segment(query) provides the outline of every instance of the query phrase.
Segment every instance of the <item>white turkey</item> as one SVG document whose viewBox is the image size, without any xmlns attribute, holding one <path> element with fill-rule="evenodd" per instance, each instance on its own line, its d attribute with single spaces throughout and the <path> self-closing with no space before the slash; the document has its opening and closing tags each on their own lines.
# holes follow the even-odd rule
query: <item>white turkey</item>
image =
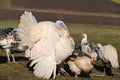
<svg viewBox="0 0 120 80">
<path fill-rule="evenodd" d="M 23 15 L 21 16 L 20 23 L 18 27 L 18 33 L 21 40 L 21 44 L 24 46 L 28 45 L 29 48 L 26 50 L 25 55 L 27 57 L 32 61 L 30 65 L 31 66 L 35 65 L 34 66 L 33 68 L 34 72 L 33 71 L 34 75 L 40 78 L 44 78 L 48 79 L 53 75 L 54 80 L 56 76 L 56 65 L 61 63 L 63 61 L 70 55 L 71 55 L 74 49 L 74 42 L 71 38 L 69 34 L 69 32 L 66 25 L 61 21 L 60 20 L 55 23 L 56 22 L 47 21 L 43 21 L 38 23 L 34 16 L 33 16 L 31 12 L 29 12 L 25 11 Z"/>
<path fill-rule="evenodd" d="M 93 64 L 95 63 L 95 60 L 93 59 L 88 58 L 90 57 L 84 56 L 77 56 L 76 58 L 72 56 L 68 58 L 67 63 L 68 64 L 71 71 L 75 73 L 75 77 L 79 77 L 77 76 L 84 72 L 85 73 L 89 75 L 89 71 L 90 73 L 93 68 Z"/>
<path fill-rule="evenodd" d="M 111 70 L 111 66 L 112 67 L 116 69 L 119 68 L 118 56 L 116 48 L 114 47 L 110 44 L 102 46 L 101 44 L 97 44 L 97 45 L 99 49 L 99 56 L 98 57 L 100 58 L 104 65 L 105 69 L 106 72 L 106 68 L 110 69 L 108 70 L 112 72 L 109 72 L 108 71 L 108 75 L 111 75 L 109 74 L 113 72 Z"/>
</svg>

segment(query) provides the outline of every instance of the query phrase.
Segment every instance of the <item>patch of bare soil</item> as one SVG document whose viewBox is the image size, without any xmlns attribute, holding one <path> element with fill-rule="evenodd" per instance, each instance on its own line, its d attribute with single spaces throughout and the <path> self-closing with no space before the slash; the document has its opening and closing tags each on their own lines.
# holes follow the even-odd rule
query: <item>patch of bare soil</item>
<svg viewBox="0 0 120 80">
<path fill-rule="evenodd" d="M 112 2 L 113 1 L 107 0 L 12 0 L 12 6 L 22 7 L 29 8 L 35 8 L 39 9 L 43 8 L 48 9 L 57 9 L 72 10 L 80 11 L 91 12 L 100 12 L 113 13 L 120 14 L 120 5 Z"/>
<path fill-rule="evenodd" d="M 47 21 L 45 20 L 53 21 L 60 20 L 58 19 L 65 21 L 67 23 L 75 23 L 90 24 L 105 25 L 120 25 L 120 18 L 105 17 L 97 16 L 91 16 L 77 15 L 62 14 L 56 13 L 49 13 L 37 12 L 33 12 L 33 16 L 34 14 L 35 16 L 36 17 L 38 21 Z M 19 20 L 21 15 L 25 12 L 22 10 L 12 10 L 4 9 L 0 9 L 0 20 Z"/>
</svg>

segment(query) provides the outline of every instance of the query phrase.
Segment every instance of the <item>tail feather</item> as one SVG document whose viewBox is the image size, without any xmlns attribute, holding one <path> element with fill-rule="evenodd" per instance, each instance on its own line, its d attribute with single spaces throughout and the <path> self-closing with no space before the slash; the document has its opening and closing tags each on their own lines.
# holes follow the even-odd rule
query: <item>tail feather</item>
<svg viewBox="0 0 120 80">
<path fill-rule="evenodd" d="M 23 15 L 20 17 L 22 18 L 21 21 L 23 21 L 24 26 L 25 25 L 32 25 L 36 23 L 37 23 L 37 21 L 35 17 L 33 16 L 31 12 L 29 12 L 25 11 Z"/>
<path fill-rule="evenodd" d="M 33 60 L 33 62 L 30 64 L 33 65 L 35 62 L 36 64 L 33 69 L 34 69 L 34 75 L 40 78 L 46 78 L 46 79 L 49 79 L 51 76 L 53 72 L 53 76 L 55 78 L 56 75 L 56 63 L 54 59 L 52 56 L 50 56 L 46 58 L 39 58 L 39 59 L 35 59 L 35 61 Z M 37 61 L 38 61 L 38 62 Z M 37 62 L 37 63 L 36 62 Z"/>
<path fill-rule="evenodd" d="M 31 67 L 39 61 L 41 61 L 41 59 L 39 58 L 34 60 L 33 60 L 30 65 L 30 67 Z M 36 67 L 37 67 L 37 66 L 36 65 Z M 35 67 L 34 66 L 34 68 L 35 68 Z"/>
<path fill-rule="evenodd" d="M 118 60 L 109 60 L 111 64 L 114 69 L 118 69 L 119 68 L 119 64 Z"/>
<path fill-rule="evenodd" d="M 28 45 L 28 44 L 27 40 L 28 42 L 27 37 L 28 33 L 26 32 L 28 32 L 28 28 L 32 25 L 36 24 L 37 22 L 37 21 L 34 16 L 33 16 L 31 12 L 29 12 L 25 11 L 23 15 L 21 16 L 20 23 L 18 27 L 17 31 L 21 40 L 22 40 L 22 45 Z"/>
<path fill-rule="evenodd" d="M 104 48 L 104 52 L 105 56 L 107 59 L 108 60 L 109 60 L 113 68 L 119 68 L 118 55 L 117 51 L 115 47 L 109 44 L 110 45 L 103 46 Z"/>
</svg>

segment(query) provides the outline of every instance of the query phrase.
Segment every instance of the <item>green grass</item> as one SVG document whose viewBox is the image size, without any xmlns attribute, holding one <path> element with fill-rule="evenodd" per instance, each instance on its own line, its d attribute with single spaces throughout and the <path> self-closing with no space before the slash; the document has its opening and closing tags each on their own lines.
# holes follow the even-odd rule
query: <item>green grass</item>
<svg viewBox="0 0 120 80">
<path fill-rule="evenodd" d="M 68 27 L 70 31 L 71 36 L 73 37 L 76 42 L 80 41 L 81 39 L 81 35 L 82 33 L 86 33 L 88 34 L 88 38 L 89 40 L 94 42 L 97 43 L 101 43 L 105 45 L 106 44 L 111 44 L 115 46 L 113 47 L 116 47 L 118 52 L 119 58 L 120 60 L 120 26 L 98 25 L 94 25 L 78 24 L 68 24 L 66 25 L 70 27 Z M 44 79 L 40 79 L 34 76 L 27 66 L 28 62 L 29 62 L 28 60 L 24 58 L 24 53 L 15 54 L 17 60 L 17 64 L 13 65 L 15 64 L 9 64 L 5 62 L 7 61 L 5 52 L 2 50 L 0 50 L 0 80 L 42 80 Z M 103 75 L 102 73 L 94 69 L 93 70 L 91 74 L 90 73 L 91 79 L 92 80 L 119 80 L 120 78 L 120 71 L 118 70 L 113 69 L 114 76 L 111 76 L 113 77 Z M 14 21 L 10 20 L 12 21 L 0 21 L 0 26 L 7 27 L 5 26 L 17 27 L 17 26 L 19 22 L 20 21 Z M 90 80 L 90 78 L 81 78 L 77 79 L 68 75 L 64 75 L 66 76 L 57 76 L 56 80 Z M 100 64 L 99 61 L 98 63 Z M 52 80 L 54 79 L 49 79 Z"/>
<path fill-rule="evenodd" d="M 4 21 L 0 21 L 0 25 L 1 29 L 3 27 L 11 27 L 16 28 L 18 25 L 19 21 L 15 20 L 14 21 L 12 20 L 8 20 Z"/>
<path fill-rule="evenodd" d="M 119 43 L 120 39 L 120 26 L 115 26 L 105 25 L 107 26 L 103 25 L 92 25 L 78 24 L 69 24 L 69 28 L 71 35 L 77 43 L 79 41 L 81 40 L 81 34 L 86 33 L 88 34 L 88 40 L 92 41 L 96 43 L 102 43 L 104 45 L 108 44 L 112 44 L 113 46 L 117 48 L 118 54 L 120 54 L 120 41 Z M 119 58 L 120 60 L 120 55 Z"/>
<path fill-rule="evenodd" d="M 120 4 L 120 0 L 110 0 L 116 3 Z"/>
</svg>

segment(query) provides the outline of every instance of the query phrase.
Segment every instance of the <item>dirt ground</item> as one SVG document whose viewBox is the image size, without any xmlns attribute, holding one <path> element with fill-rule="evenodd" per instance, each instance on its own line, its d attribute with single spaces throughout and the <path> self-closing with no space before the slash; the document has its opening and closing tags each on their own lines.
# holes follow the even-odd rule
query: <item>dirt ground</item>
<svg viewBox="0 0 120 80">
<path fill-rule="evenodd" d="M 55 21 L 60 19 L 67 23 L 77 23 L 86 24 L 90 24 L 105 25 L 120 25 L 120 18 L 105 17 L 97 16 L 90 16 L 76 15 L 61 14 L 55 13 L 47 13 L 37 12 L 33 12 L 33 16 L 34 14 L 35 16 L 36 17 L 38 21 L 42 21 L 46 20 Z M 20 17 L 24 11 L 16 10 L 1 9 L 0 10 L 0 20 L 19 20 L 20 18 Z"/>
<path fill-rule="evenodd" d="M 30 9 L 31 8 L 39 10 L 40 9 L 58 9 L 69 10 L 80 11 L 85 12 L 82 14 L 89 12 L 95 13 L 94 12 L 100 13 L 104 13 L 102 14 L 106 13 L 105 15 L 107 15 L 107 13 L 113 14 L 115 15 L 116 14 L 120 16 L 119 13 L 120 15 L 120 5 L 117 4 L 112 2 L 109 0 L 70 0 L 68 4 L 68 0 L 37 0 L 11 0 L 11 5 L 12 7 L 16 7 L 18 8 L 18 10 L 8 9 L 0 9 L 0 20 L 19 20 L 20 18 L 20 17 L 24 11 L 25 10 L 19 10 L 19 7 L 20 8 L 28 9 L 28 8 Z M 120 25 L 120 17 L 114 17 L 106 16 L 108 17 L 103 16 L 85 15 L 78 15 L 66 14 L 62 14 L 65 12 L 61 13 L 53 13 L 41 12 L 37 12 L 33 11 L 33 15 L 37 18 L 38 21 L 42 21 L 46 20 L 55 21 L 59 19 L 60 19 L 66 22 L 67 23 L 74 23 L 89 24 L 106 25 Z"/>
<path fill-rule="evenodd" d="M 31 0 L 12 0 L 12 3 L 11 4 L 18 7 L 33 8 L 42 9 L 40 8 L 54 9 L 58 9 L 73 10 L 79 11 L 94 12 L 100 12 L 113 13 L 120 14 L 120 5 L 112 2 L 111 0 L 33 0 L 35 1 Z"/>
</svg>

